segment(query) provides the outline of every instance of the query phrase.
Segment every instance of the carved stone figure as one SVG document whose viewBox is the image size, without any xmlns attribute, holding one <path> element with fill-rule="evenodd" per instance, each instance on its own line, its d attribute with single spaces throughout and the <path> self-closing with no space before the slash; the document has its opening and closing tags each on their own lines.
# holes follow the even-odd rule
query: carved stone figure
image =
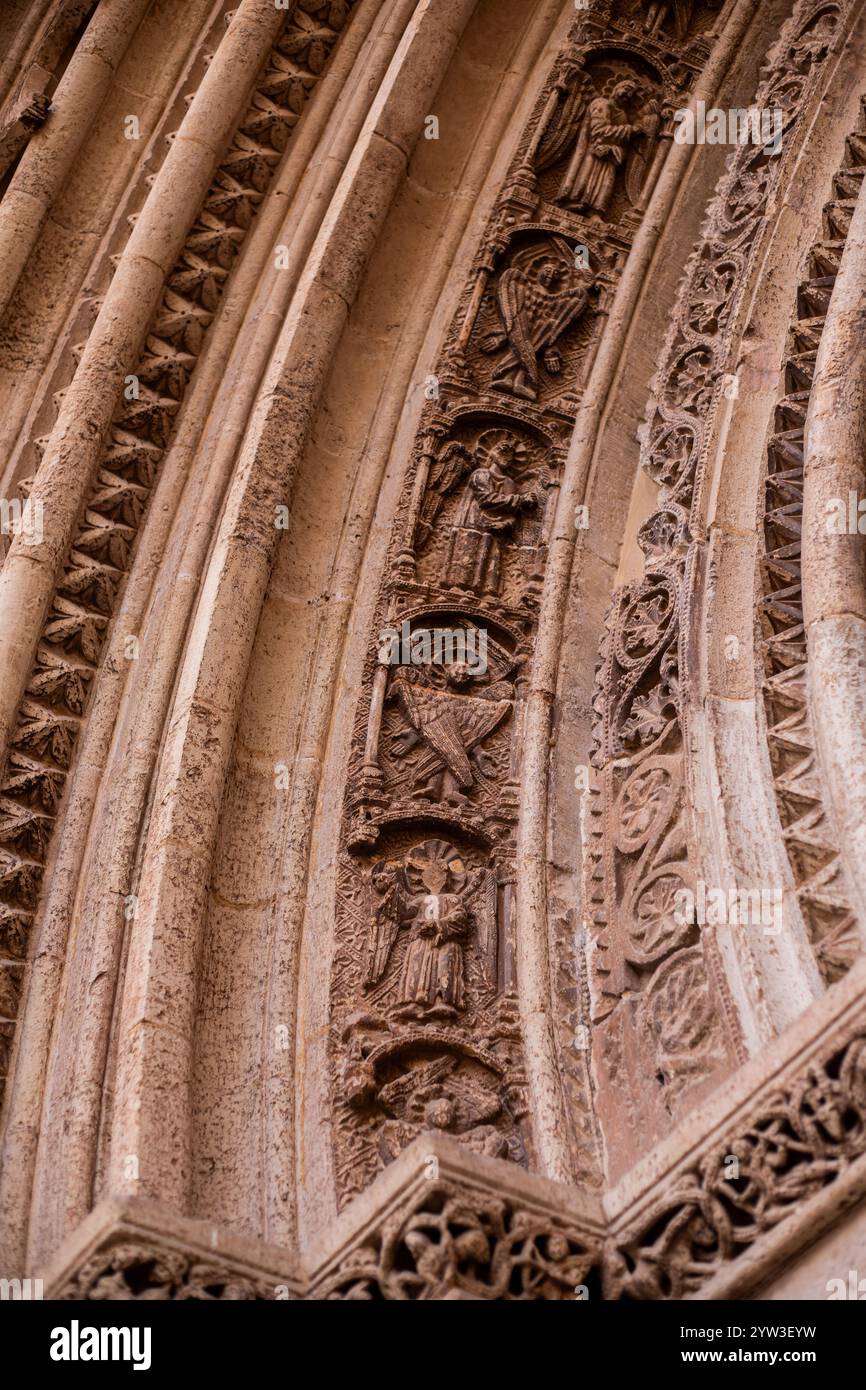
<svg viewBox="0 0 866 1390">
<path fill-rule="evenodd" d="M 856 1266 L 866 1246 L 866 781 L 863 540 L 856 505 L 865 492 L 862 303 L 866 281 L 866 6 L 851 0 L 613 0 L 535 5 L 387 0 L 8 1 L 0 6 L 0 1240 L 0 1302 L 44 1273 L 47 1296 L 97 1301 L 715 1299 L 864 1296 Z M 709 153 L 678 148 L 671 113 L 734 100 L 772 117 L 779 139 Z M 457 662 L 437 636 L 484 632 L 481 660 Z M 854 510 L 843 538 L 818 523 L 825 491 Z M 764 916 L 763 870 L 782 911 Z"/>
<path fill-rule="evenodd" d="M 400 930 L 409 938 L 402 965 L 397 996 L 397 1012 L 400 1017 L 420 1019 L 451 1019 L 464 1008 L 463 953 L 475 923 L 466 892 L 468 881 L 467 869 L 456 848 L 441 841 L 427 841 L 412 850 L 403 865 L 379 865 L 374 872 L 374 887 L 384 894 L 373 923 L 366 975 L 367 986 L 377 983 L 386 971 Z"/>
<path fill-rule="evenodd" d="M 649 155 L 660 125 L 657 101 L 650 96 L 635 114 L 631 110 L 643 90 L 636 79 L 628 77 L 613 82 L 608 92 L 589 101 L 581 120 L 573 154 L 559 190 L 558 201 L 570 208 L 604 218 L 610 211 L 619 171 L 624 168 L 626 193 L 631 203 L 636 203 L 641 192 Z"/>
<path fill-rule="evenodd" d="M 656 34 L 661 30 L 672 11 L 674 18 L 674 31 L 679 42 L 685 39 L 689 31 L 694 9 L 694 0 L 640 0 L 640 6 L 645 13 L 644 28 L 647 33 Z"/>
<path fill-rule="evenodd" d="M 538 507 L 539 495 L 533 488 L 524 490 L 515 485 L 512 472 L 516 456 L 516 440 L 509 430 L 490 430 L 479 438 L 475 459 L 477 465 L 468 477 L 465 492 L 452 530 L 447 569 L 448 580 L 453 586 L 478 594 L 499 594 L 502 582 L 502 541 L 510 535 L 520 514 Z"/>
<path fill-rule="evenodd" d="M 414 795 L 420 798 L 460 806 L 468 804 L 468 795 L 477 781 L 474 767 L 483 773 L 493 769 L 481 744 L 511 713 L 513 689 L 506 680 L 473 690 L 473 676 L 464 663 L 455 663 L 440 674 L 433 668 L 400 667 L 393 678 L 391 690 L 410 728 L 395 738 L 391 748 L 399 755 L 404 755 L 421 743 L 435 759 L 434 769 L 421 765 L 421 785 L 415 788 Z"/>
<path fill-rule="evenodd" d="M 386 1163 L 391 1162 L 420 1133 L 429 1130 L 452 1134 L 474 1151 L 490 1157 L 507 1157 L 509 1152 L 508 1138 L 493 1123 L 502 1115 L 502 1103 L 496 1092 L 455 1073 L 458 1058 L 447 1054 L 425 1065 L 411 1069 L 379 1091 L 377 1098 L 379 1105 L 394 1117 L 386 1121 L 379 1132 L 378 1144 L 380 1155 Z"/>
<path fill-rule="evenodd" d="M 501 273 L 496 288 L 496 300 L 503 328 L 486 336 L 481 343 L 482 351 L 493 355 L 507 345 L 508 352 L 496 365 L 491 384 L 493 388 L 532 401 L 538 398 L 540 379 L 539 357 L 549 373 L 559 375 L 563 364 L 555 345 L 569 327 L 580 319 L 588 307 L 592 277 L 585 274 L 578 278 L 569 266 L 566 256 L 534 255 L 522 268 L 518 259 Z"/>
</svg>

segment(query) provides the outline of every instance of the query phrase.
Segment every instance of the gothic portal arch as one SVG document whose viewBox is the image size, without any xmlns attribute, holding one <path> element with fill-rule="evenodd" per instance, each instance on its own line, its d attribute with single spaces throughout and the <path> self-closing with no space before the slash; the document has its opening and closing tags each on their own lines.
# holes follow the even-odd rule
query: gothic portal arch
<svg viewBox="0 0 866 1390">
<path fill-rule="evenodd" d="M 583 1286 L 606 1299 L 822 1297 L 830 1256 L 862 1240 L 865 1150 L 863 824 L 863 337 L 866 20 L 862 0 L 590 0 L 240 0 L 43 1 L 0 22 L 0 373 L 3 551 L 0 573 L 0 1268 L 45 1278 L 54 1296 L 561 1300 Z"/>
</svg>

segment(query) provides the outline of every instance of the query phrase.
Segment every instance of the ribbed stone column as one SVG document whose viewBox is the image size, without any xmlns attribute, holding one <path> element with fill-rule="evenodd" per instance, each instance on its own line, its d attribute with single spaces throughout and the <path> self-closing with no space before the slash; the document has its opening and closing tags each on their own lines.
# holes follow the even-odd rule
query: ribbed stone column
<svg viewBox="0 0 866 1390">
<path fill-rule="evenodd" d="M 44 506 L 44 533 L 40 544 L 26 544 L 27 537 L 15 537 L 0 576 L 0 758 L 4 755 L 59 568 L 67 554 L 126 374 L 131 371 L 165 282 L 206 191 L 215 166 L 236 123 L 249 90 L 286 16 L 269 0 L 243 0 L 175 138 L 134 229 L 86 345 L 49 440 L 32 491 L 34 504 Z"/>
</svg>

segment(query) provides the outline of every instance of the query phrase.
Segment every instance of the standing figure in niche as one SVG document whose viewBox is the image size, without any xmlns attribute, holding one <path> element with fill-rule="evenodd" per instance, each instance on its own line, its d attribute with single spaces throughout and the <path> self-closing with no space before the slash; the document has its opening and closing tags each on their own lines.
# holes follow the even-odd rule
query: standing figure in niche
<svg viewBox="0 0 866 1390">
<path fill-rule="evenodd" d="M 641 90 L 639 83 L 631 77 L 614 82 L 609 92 L 590 101 L 583 114 L 573 155 L 557 197 L 558 201 L 578 212 L 587 212 L 599 218 L 608 217 L 616 185 L 618 172 L 625 165 L 625 190 L 631 204 L 636 205 L 640 196 L 652 146 L 661 124 L 657 99 L 651 97 L 635 116 L 629 110 Z"/>
<path fill-rule="evenodd" d="M 373 867 L 371 883 L 380 900 L 373 913 L 364 979 L 365 989 L 376 985 L 385 975 L 401 928 L 408 936 L 397 985 L 395 1015 L 407 1019 L 453 1019 L 465 1008 L 464 951 L 476 923 L 471 900 L 475 889 L 458 850 L 444 841 L 433 840 L 414 847 L 403 862 L 385 861 Z"/>
<path fill-rule="evenodd" d="M 453 1019 L 464 1007 L 463 957 L 464 945 L 470 934 L 472 921 L 467 905 L 459 894 L 439 892 L 428 893 L 417 904 L 416 913 L 410 925 L 410 938 L 400 982 L 398 1016 L 416 1019 Z"/>
<path fill-rule="evenodd" d="M 516 487 L 511 474 L 517 455 L 514 437 L 507 431 L 491 430 L 480 437 L 476 457 L 477 466 L 468 478 L 465 494 L 452 532 L 448 565 L 448 581 L 454 586 L 478 594 L 499 594 L 501 589 L 501 541 L 512 532 L 519 515 L 538 506 L 539 497 L 534 490 L 523 492 Z"/>
</svg>

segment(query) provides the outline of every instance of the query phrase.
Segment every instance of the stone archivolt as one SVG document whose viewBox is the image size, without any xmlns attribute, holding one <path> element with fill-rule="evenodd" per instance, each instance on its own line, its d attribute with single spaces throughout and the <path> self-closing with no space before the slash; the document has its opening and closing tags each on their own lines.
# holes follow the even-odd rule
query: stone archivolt
<svg viewBox="0 0 866 1390">
<path fill-rule="evenodd" d="M 337 1216 L 324 1254 L 213 1240 L 184 1218 L 174 1235 L 170 1208 L 98 1206 L 61 1252 L 55 1296 L 88 1299 L 563 1300 L 688 1298 L 757 1285 L 762 1251 L 796 1247 L 830 1220 L 828 1203 L 866 1183 L 866 1062 L 859 933 L 820 780 L 808 701 L 799 553 L 805 416 L 817 348 L 866 158 L 863 123 L 852 133 L 799 300 L 769 454 L 761 598 L 769 742 L 784 836 L 818 964 L 831 991 L 788 1058 L 781 1038 L 765 1074 L 747 1054 L 726 966 L 711 935 L 676 911 L 683 889 L 696 893 L 697 831 L 688 763 L 696 679 L 692 625 L 703 574 L 712 435 L 725 401 L 736 318 L 761 249 L 767 211 L 792 165 L 753 145 L 735 151 L 686 272 L 643 437 L 641 461 L 659 496 L 637 534 L 644 574 L 614 593 L 599 656 L 584 889 L 591 985 L 584 1000 L 575 903 L 552 902 L 553 961 L 547 994 L 565 1097 L 578 1192 L 542 1179 L 519 963 L 520 787 L 530 681 L 569 450 L 620 285 L 671 147 L 674 114 L 695 93 L 722 23 L 722 5 L 691 0 L 600 0 L 570 28 L 519 140 L 448 328 L 394 511 L 357 699 L 340 824 L 327 1030 Z M 118 407 L 59 574 L 7 751 L 0 804 L 0 1076 L 5 1075 L 44 872 L 118 597 L 131 568 L 151 493 L 238 255 L 343 28 L 371 5 L 300 0 L 287 17 L 163 289 L 134 368 L 135 390 Z M 800 0 L 764 68 L 756 104 L 782 110 L 786 142 L 795 143 L 848 36 L 855 4 Z M 669 1144 L 664 1172 L 597 1194 L 613 1115 Z M 486 659 L 402 664 L 382 655 L 384 632 L 418 640 L 444 630 Z M 315 408 L 295 384 L 282 390 L 293 426 Z M 717 1092 L 745 1064 L 739 1114 Z M 704 1100 L 707 1129 L 685 1142 L 682 1122 Z M 271 474 L 251 503 L 278 493 Z M 349 300 L 323 282 L 341 313 Z"/>
<path fill-rule="evenodd" d="M 801 287 L 784 368 L 786 391 L 776 410 L 776 430 L 769 441 L 764 525 L 763 590 L 759 603 L 767 677 L 764 694 L 776 794 L 785 842 L 797 884 L 799 901 L 807 920 L 815 957 L 828 984 L 843 977 L 863 948 L 852 907 L 846 870 L 839 853 L 838 835 L 826 808 L 807 690 L 807 653 L 803 613 L 801 546 L 803 499 L 804 432 L 816 359 L 826 320 L 826 312 L 846 243 L 851 217 L 866 171 L 866 119 L 862 114 L 856 130 L 847 138 L 844 163 L 833 179 L 834 198 L 824 209 L 823 235 L 810 252 L 807 277 Z"/>
<path fill-rule="evenodd" d="M 531 661 L 549 537 L 567 443 L 609 306 L 672 132 L 672 112 L 684 101 L 707 52 L 698 34 L 710 20 L 706 6 L 677 7 L 676 38 L 663 31 L 665 6 L 656 6 L 646 20 L 602 6 L 577 22 L 536 104 L 493 213 L 436 372 L 440 392 L 425 414 L 406 480 L 376 616 L 376 631 L 446 627 L 490 633 L 489 669 L 484 676 L 368 663 L 351 763 L 338 902 L 338 942 L 332 989 L 332 1035 L 338 1181 L 345 1202 L 421 1127 L 437 1126 L 486 1153 L 533 1163 L 514 967 L 515 840 L 525 662 Z M 706 1022 L 685 1026 L 679 1050 L 695 1054 L 698 1035 L 708 1053 L 723 1046 L 705 1008 Z M 671 584 L 646 603 L 645 625 L 669 623 Z M 681 966 L 659 1013 L 703 984 Z M 382 964 L 370 977 L 370 953 Z"/>
<path fill-rule="evenodd" d="M 0 1083 L 5 1077 L 18 1000 L 18 980 L 57 807 L 72 759 L 91 685 L 119 589 L 130 567 L 133 548 L 183 398 L 241 246 L 308 97 L 315 87 L 349 12 L 349 4 L 305 2 L 287 24 L 262 72 L 230 146 L 219 162 L 201 209 L 166 286 L 133 374 L 134 394 L 117 407 L 100 468 L 59 580 L 9 747 L 6 777 L 0 790 L 0 947 L 6 954 L 0 978 L 5 988 L 0 1013 Z"/>
<path fill-rule="evenodd" d="M 692 683 L 691 613 L 702 565 L 704 482 L 713 422 L 725 405 L 730 331 L 745 286 L 750 257 L 759 253 L 765 211 L 782 176 L 782 162 L 758 146 L 737 149 L 690 262 L 645 431 L 641 463 L 660 490 L 657 508 L 639 530 L 638 541 L 645 558 L 643 578 L 615 594 L 599 666 L 595 701 L 597 785 L 593 793 L 586 889 L 594 910 L 591 949 L 593 1016 L 598 1026 L 596 1064 L 609 1079 L 628 1078 L 626 1112 L 634 1124 L 646 1122 L 658 1105 L 676 1118 L 745 1056 L 725 973 L 714 937 L 682 912 L 683 889 L 697 895 L 695 830 L 686 789 L 685 761 Z M 844 30 L 840 6 L 801 4 L 782 35 L 755 101 L 759 109 L 782 109 L 785 138 L 791 143 L 823 67 Z M 655 1071 L 658 1103 L 637 1080 Z"/>
</svg>

